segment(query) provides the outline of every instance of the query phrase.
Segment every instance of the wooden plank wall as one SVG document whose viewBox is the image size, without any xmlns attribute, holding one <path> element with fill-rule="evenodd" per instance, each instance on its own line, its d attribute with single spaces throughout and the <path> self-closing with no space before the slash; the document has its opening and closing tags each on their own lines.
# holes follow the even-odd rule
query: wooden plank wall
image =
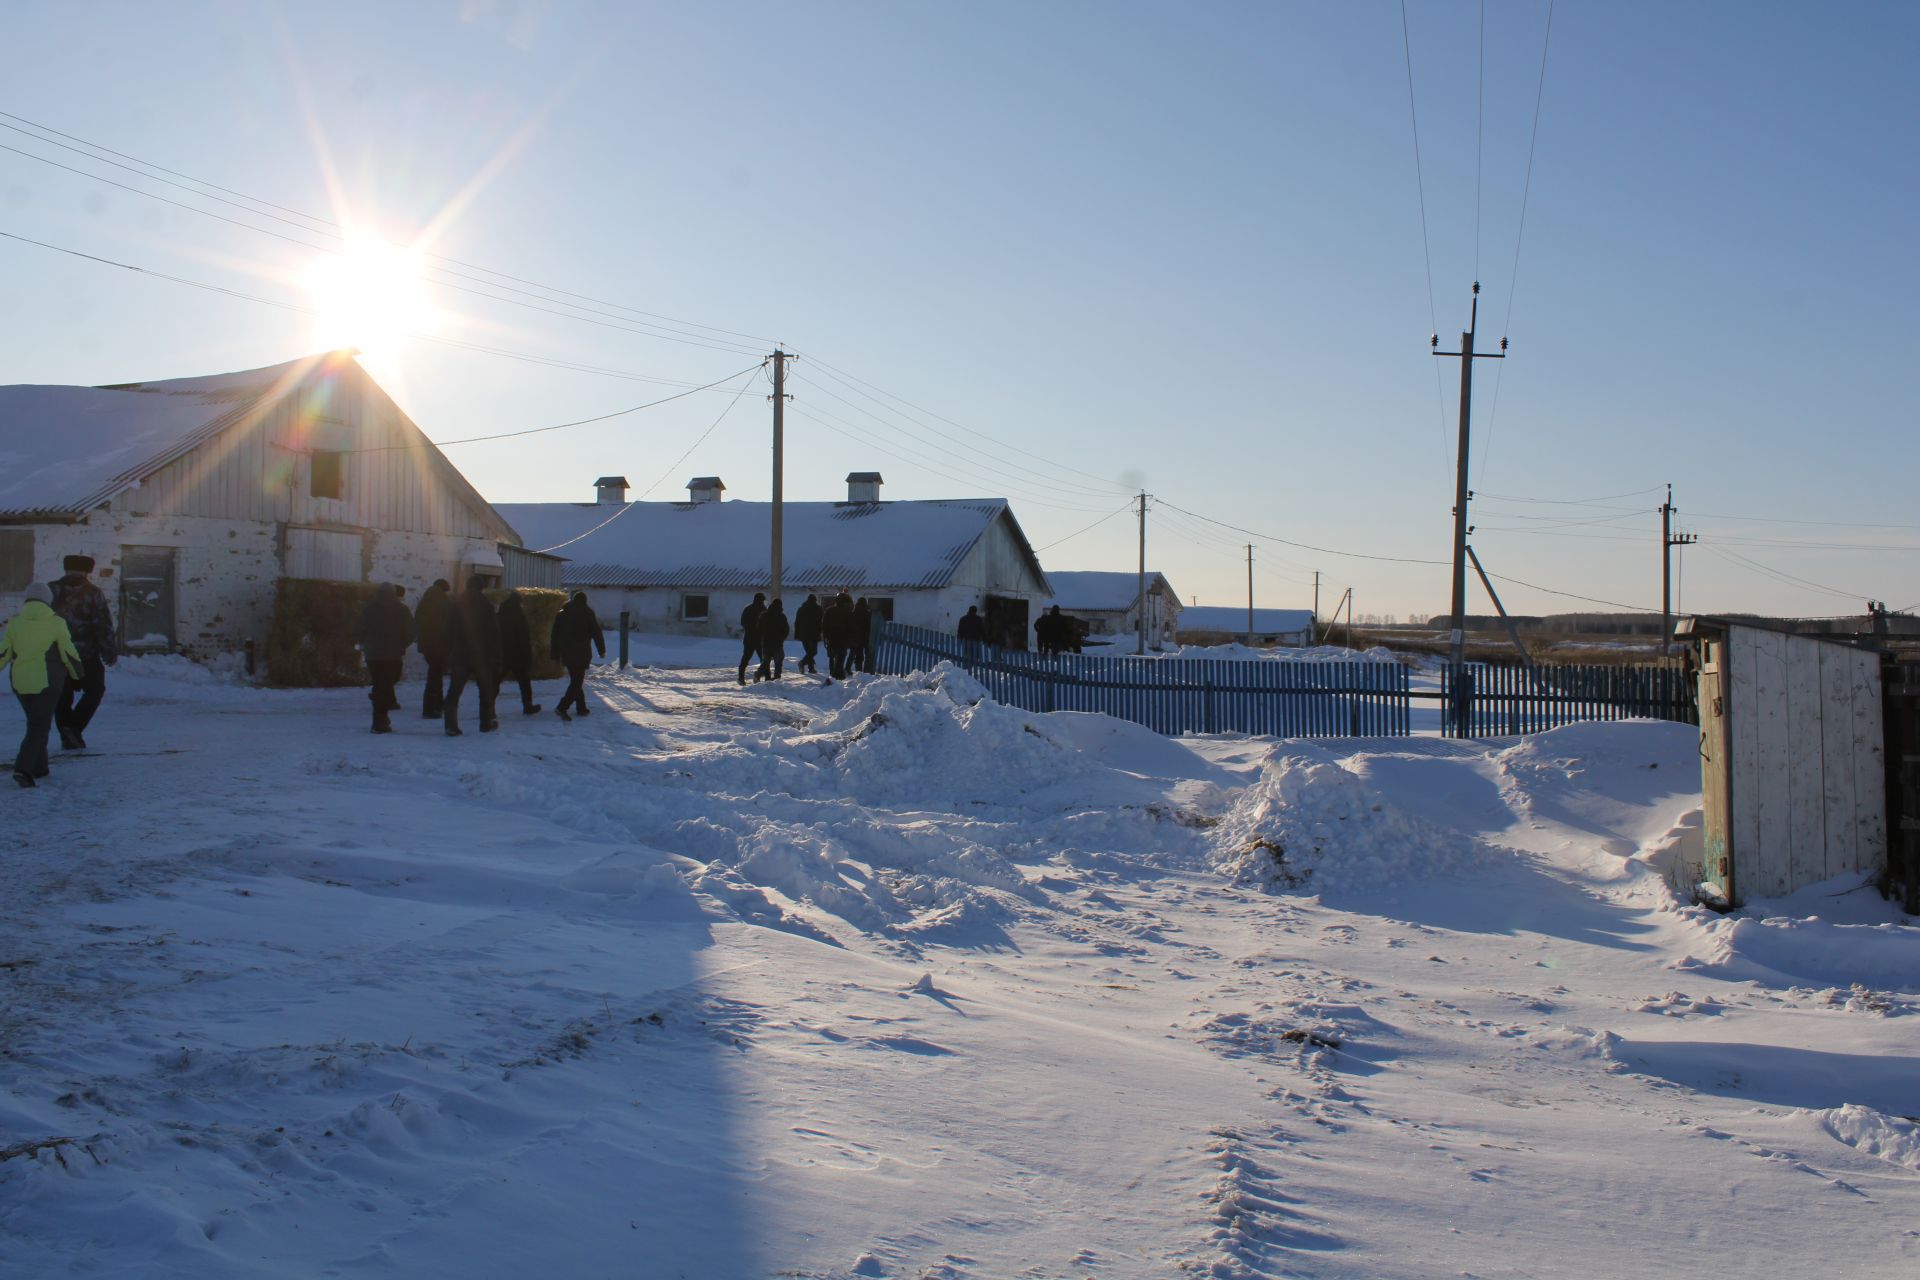
<svg viewBox="0 0 1920 1280">
<path fill-rule="evenodd" d="M 1883 865 L 1886 852 L 1884 750 L 1877 655 L 1818 640 L 1735 626 L 1728 633 L 1729 705 L 1733 736 L 1730 765 L 1735 901 L 1781 896 L 1837 875 L 1871 872 Z"/>
</svg>

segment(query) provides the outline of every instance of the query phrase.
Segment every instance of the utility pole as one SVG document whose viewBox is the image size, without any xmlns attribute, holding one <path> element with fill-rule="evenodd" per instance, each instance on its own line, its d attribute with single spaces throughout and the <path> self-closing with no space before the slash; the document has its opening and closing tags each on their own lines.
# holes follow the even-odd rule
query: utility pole
<svg viewBox="0 0 1920 1280">
<path fill-rule="evenodd" d="M 1314 590 L 1312 620 L 1313 626 L 1317 628 L 1318 609 L 1320 590 L 1320 571 L 1313 571 L 1314 575 L 1313 592 Z"/>
<path fill-rule="evenodd" d="M 1247 544 L 1248 588 L 1248 622 L 1247 647 L 1253 648 L 1253 637 L 1255 625 L 1254 616 L 1253 552 L 1253 544 Z"/>
<path fill-rule="evenodd" d="M 1461 346 L 1459 352 L 1442 352 L 1437 349 L 1437 333 L 1430 340 L 1434 356 L 1460 358 L 1462 362 L 1456 469 L 1456 499 L 1454 507 L 1454 546 L 1452 566 L 1451 614 L 1449 666 L 1454 689 L 1464 691 L 1464 642 L 1466 543 L 1468 532 L 1468 504 L 1471 494 L 1468 487 L 1471 401 L 1471 376 L 1473 360 L 1480 358 L 1505 358 L 1507 339 L 1502 336 L 1499 353 L 1481 353 L 1473 349 L 1477 327 L 1477 303 L 1480 285 L 1476 280 L 1472 287 L 1473 297 L 1469 329 L 1461 334 Z M 1455 720 L 1464 728 L 1467 704 L 1464 696 L 1455 710 Z"/>
<path fill-rule="evenodd" d="M 1145 555 L 1147 494 L 1143 489 L 1139 495 L 1139 538 L 1137 635 L 1138 639 L 1137 653 L 1143 657 L 1146 650 L 1146 633 L 1147 629 L 1146 614 L 1147 606 L 1145 564 Z"/>
<path fill-rule="evenodd" d="M 1662 518 L 1662 593 L 1661 658 L 1664 662 L 1671 653 L 1672 634 L 1671 615 L 1671 548 L 1690 544 L 1697 542 L 1697 535 L 1685 534 L 1674 535 L 1671 531 L 1671 515 L 1675 509 L 1672 503 L 1672 488 L 1670 482 L 1667 486 L 1667 499 L 1660 509 Z"/>
<path fill-rule="evenodd" d="M 783 546 L 784 430 L 784 364 L 791 356 L 777 348 L 771 358 L 773 362 L 773 397 L 772 488 L 771 523 L 771 564 L 769 601 L 780 598 L 782 593 Z"/>
</svg>

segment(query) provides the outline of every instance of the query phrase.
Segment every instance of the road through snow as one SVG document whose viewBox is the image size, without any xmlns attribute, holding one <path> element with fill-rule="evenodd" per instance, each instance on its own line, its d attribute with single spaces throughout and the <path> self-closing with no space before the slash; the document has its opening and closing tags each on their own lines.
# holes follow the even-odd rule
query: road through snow
<svg viewBox="0 0 1920 1280">
<path fill-rule="evenodd" d="M 590 720 L 507 717 L 501 733 L 449 740 L 415 717 L 386 739 L 366 735 L 363 693 L 243 690 L 170 662 L 145 662 L 119 676 L 86 758 L 58 758 L 50 786 L 1 796 L 0 1273 L 10 1276 L 477 1276 L 894 1278 L 1620 1276 L 1759 1269 L 1776 1276 L 1911 1274 L 1920 1264 L 1920 930 L 1850 884 L 1728 919 L 1675 903 L 1653 864 L 1698 816 L 1693 730 L 1647 723 L 1581 726 L 1520 741 L 1167 739 L 1100 716 L 1030 714 L 988 703 L 964 673 L 737 688 L 730 669 L 596 671 Z"/>
</svg>

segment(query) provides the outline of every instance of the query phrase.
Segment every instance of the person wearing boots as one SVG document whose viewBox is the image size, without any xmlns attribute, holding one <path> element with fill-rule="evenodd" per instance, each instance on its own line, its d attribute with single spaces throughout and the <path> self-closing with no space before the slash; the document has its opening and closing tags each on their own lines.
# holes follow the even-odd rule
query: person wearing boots
<svg viewBox="0 0 1920 1280">
<path fill-rule="evenodd" d="M 443 683 L 448 663 L 448 636 L 447 627 L 452 590 L 446 579 L 436 579 L 422 595 L 413 613 L 417 647 L 427 666 L 422 705 L 423 719 L 442 718 L 444 707 Z"/>
<path fill-rule="evenodd" d="M 46 585 L 36 582 L 27 588 L 21 612 L 0 633 L 0 668 L 11 668 L 10 685 L 26 716 L 26 730 L 13 765 L 13 778 L 20 787 L 29 788 L 49 773 L 47 743 L 61 693 L 69 678 L 78 679 L 84 667 L 66 622 L 51 609 L 52 592 Z"/>
<path fill-rule="evenodd" d="M 470 680 L 476 687 L 482 733 L 499 728 L 494 706 L 502 667 L 502 648 L 498 621 L 494 609 L 484 595 L 484 580 L 476 574 L 469 578 L 465 591 L 447 609 L 447 640 L 448 686 L 443 713 L 446 736 L 462 736 L 458 723 L 458 707 L 461 694 Z"/>
<path fill-rule="evenodd" d="M 75 648 L 81 656 L 82 668 L 78 680 L 65 683 L 55 706 L 55 723 L 64 749 L 85 749 L 84 734 L 105 696 L 104 669 L 117 663 L 116 629 L 104 594 L 88 577 L 96 565 L 93 557 L 70 554 L 63 559 L 64 575 L 50 585 L 52 611 L 66 622 Z"/>
<path fill-rule="evenodd" d="M 497 617 L 501 640 L 504 675 L 516 681 L 520 692 L 524 715 L 534 715 L 542 708 L 532 700 L 531 672 L 533 660 L 530 631 L 518 590 L 510 590 L 499 606 Z"/>
<path fill-rule="evenodd" d="M 849 672 L 872 672 L 871 634 L 872 630 L 872 613 L 868 599 L 862 596 L 854 606 L 851 628 L 848 661 Z"/>
<path fill-rule="evenodd" d="M 606 656 L 604 633 L 583 591 L 575 591 L 556 617 L 550 632 L 550 653 L 567 668 L 569 683 L 556 711 L 562 720 L 571 722 L 570 705 L 583 717 L 590 714 L 584 695 L 584 676 L 592 660 L 592 651 L 596 649 L 603 660 Z"/>
<path fill-rule="evenodd" d="M 383 584 L 363 610 L 358 625 L 357 638 L 371 681 L 370 699 L 373 709 L 372 732 L 378 734 L 392 733 L 390 713 L 401 708 L 394 690 L 401 676 L 405 651 L 414 638 L 412 616 L 400 600 L 393 584 Z"/>
<path fill-rule="evenodd" d="M 818 675 L 816 662 L 822 636 L 823 610 L 815 594 L 810 593 L 793 617 L 793 637 L 803 648 L 803 653 L 798 664 L 798 671 Z"/>
<path fill-rule="evenodd" d="M 758 653 L 760 617 L 765 613 L 765 593 L 756 593 L 751 603 L 743 609 L 740 618 L 743 645 L 738 668 L 738 684 L 746 684 L 746 669 L 749 662 L 754 660 Z"/>
<path fill-rule="evenodd" d="M 776 597 L 769 604 L 759 620 L 759 648 L 761 659 L 755 675 L 755 682 L 768 679 L 777 680 L 782 679 L 784 656 L 784 645 L 790 633 L 789 623 L 784 611 L 783 601 Z"/>
<path fill-rule="evenodd" d="M 850 595 L 843 591 L 837 594 L 823 615 L 823 635 L 829 658 L 831 678 L 837 681 L 848 677 L 848 656 L 852 643 L 853 621 L 853 603 Z"/>
</svg>

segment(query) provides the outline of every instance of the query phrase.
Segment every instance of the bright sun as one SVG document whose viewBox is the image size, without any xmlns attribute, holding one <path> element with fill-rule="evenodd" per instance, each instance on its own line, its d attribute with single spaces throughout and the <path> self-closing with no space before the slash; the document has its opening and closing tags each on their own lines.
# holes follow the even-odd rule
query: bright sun
<svg viewBox="0 0 1920 1280">
<path fill-rule="evenodd" d="M 343 252 L 318 258 L 305 269 L 301 278 L 317 313 L 314 330 L 322 348 L 355 347 L 370 355 L 388 354 L 407 335 L 427 329 L 434 317 L 422 274 L 422 255 L 371 236 L 350 236 Z"/>
</svg>

